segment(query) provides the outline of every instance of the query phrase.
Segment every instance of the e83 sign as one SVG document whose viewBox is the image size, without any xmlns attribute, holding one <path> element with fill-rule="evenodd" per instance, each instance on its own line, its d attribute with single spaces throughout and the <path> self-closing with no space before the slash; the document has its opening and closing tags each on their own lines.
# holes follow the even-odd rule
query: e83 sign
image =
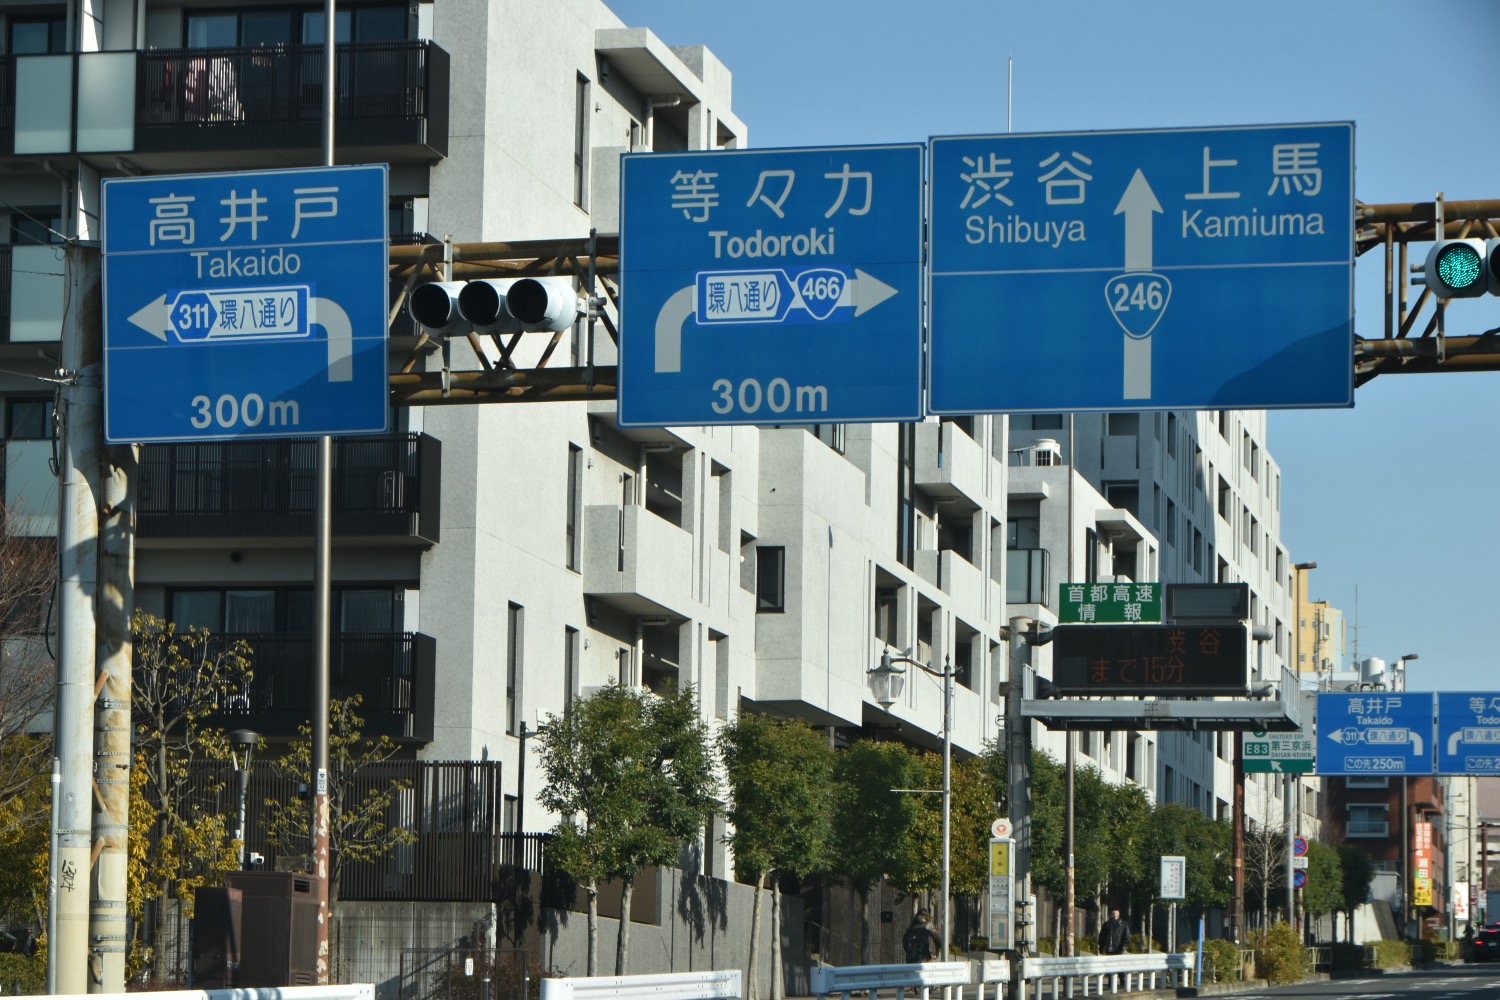
<svg viewBox="0 0 1500 1000">
<path fill-rule="evenodd" d="M 1053 630 L 1053 681 L 1060 693 L 1076 695 L 1114 694 L 1123 695 L 1244 695 L 1248 688 L 1248 646 L 1246 626 L 1239 621 L 1184 625 L 1057 625 Z"/>
</svg>

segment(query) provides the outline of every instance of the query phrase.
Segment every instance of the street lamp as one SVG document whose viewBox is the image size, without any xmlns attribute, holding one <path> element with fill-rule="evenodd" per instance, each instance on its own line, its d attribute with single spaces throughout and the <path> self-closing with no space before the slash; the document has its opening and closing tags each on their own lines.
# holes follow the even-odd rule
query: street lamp
<svg viewBox="0 0 1500 1000">
<path fill-rule="evenodd" d="M 249 855 L 246 840 L 246 804 L 250 773 L 251 758 L 261 738 L 259 733 L 246 729 L 239 729 L 230 732 L 227 737 L 232 747 L 240 748 L 243 752 L 243 760 L 238 752 L 231 751 L 236 773 L 238 792 L 238 819 L 236 836 L 240 843 L 240 866 L 242 870 L 249 870 L 247 860 Z"/>
<path fill-rule="evenodd" d="M 947 660 L 941 670 L 905 655 L 892 656 L 888 648 L 882 652 L 879 664 L 868 671 L 870 688 L 878 704 L 886 713 L 899 698 L 905 683 L 905 664 L 915 666 L 930 676 L 943 678 L 943 685 L 942 832 L 941 888 L 942 902 L 942 961 L 948 961 L 951 939 L 951 807 L 952 691 L 953 669 Z"/>
</svg>

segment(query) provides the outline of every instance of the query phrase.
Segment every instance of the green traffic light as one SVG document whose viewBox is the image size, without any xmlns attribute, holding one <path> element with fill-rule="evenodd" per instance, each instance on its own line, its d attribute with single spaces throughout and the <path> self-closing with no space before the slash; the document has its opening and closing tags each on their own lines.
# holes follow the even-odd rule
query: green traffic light
<svg viewBox="0 0 1500 1000">
<path fill-rule="evenodd" d="M 1447 286 L 1455 291 L 1462 291 L 1470 288 L 1483 280 L 1481 257 L 1472 246 L 1462 243 L 1454 243 L 1442 249 L 1435 262 L 1435 269 L 1438 276 Z"/>
</svg>

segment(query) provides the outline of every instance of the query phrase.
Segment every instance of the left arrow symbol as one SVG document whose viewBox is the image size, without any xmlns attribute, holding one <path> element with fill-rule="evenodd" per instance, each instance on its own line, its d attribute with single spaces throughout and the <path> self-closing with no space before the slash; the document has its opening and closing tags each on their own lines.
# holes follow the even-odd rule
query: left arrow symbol
<svg viewBox="0 0 1500 1000">
<path fill-rule="evenodd" d="M 130 322 L 165 343 L 168 339 L 168 332 L 171 328 L 170 317 L 170 308 L 167 304 L 165 294 L 157 298 L 129 317 Z"/>
</svg>

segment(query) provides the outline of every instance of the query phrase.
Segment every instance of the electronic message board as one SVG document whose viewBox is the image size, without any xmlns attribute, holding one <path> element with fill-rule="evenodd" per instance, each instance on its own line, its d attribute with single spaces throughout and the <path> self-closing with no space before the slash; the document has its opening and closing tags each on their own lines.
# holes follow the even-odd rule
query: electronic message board
<svg viewBox="0 0 1500 1000">
<path fill-rule="evenodd" d="M 1060 693 L 1072 695 L 1245 695 L 1248 690 L 1248 634 L 1244 623 L 1231 621 L 1185 625 L 1059 625 L 1053 628 L 1053 683 Z"/>
</svg>

